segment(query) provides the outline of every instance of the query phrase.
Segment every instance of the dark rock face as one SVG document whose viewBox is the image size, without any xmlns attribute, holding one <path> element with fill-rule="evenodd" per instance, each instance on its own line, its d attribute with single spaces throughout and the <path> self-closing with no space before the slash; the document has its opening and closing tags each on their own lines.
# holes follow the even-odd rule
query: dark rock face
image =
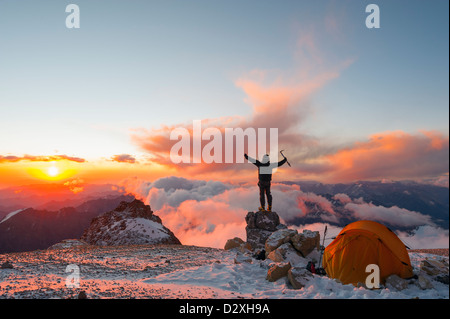
<svg viewBox="0 0 450 319">
<path fill-rule="evenodd" d="M 247 224 L 246 228 L 247 242 L 251 245 L 252 249 L 263 248 L 267 239 L 272 233 L 278 229 L 287 227 L 280 223 L 279 215 L 275 212 L 248 212 L 245 218 Z"/>
<path fill-rule="evenodd" d="M 93 219 L 90 226 L 82 235 L 81 240 L 93 245 L 130 245 L 153 244 L 181 244 L 180 242 L 170 230 L 163 225 L 160 218 L 154 214 L 150 207 L 139 200 L 135 200 L 131 202 L 121 202 L 115 210 L 105 213 Z"/>
</svg>

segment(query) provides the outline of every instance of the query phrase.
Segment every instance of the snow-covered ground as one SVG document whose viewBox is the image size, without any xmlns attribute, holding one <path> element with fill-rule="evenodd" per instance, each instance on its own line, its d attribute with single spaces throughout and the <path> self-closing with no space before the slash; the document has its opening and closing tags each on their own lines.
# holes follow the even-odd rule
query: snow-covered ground
<svg viewBox="0 0 450 319">
<path fill-rule="evenodd" d="M 148 246 L 150 245 L 105 247 L 93 246 L 77 246 L 69 247 L 62 245 L 61 248 L 20 253 L 0 254 L 0 265 L 7 261 L 14 267 L 10 269 L 0 269 L 0 298 L 76 298 L 80 291 L 85 291 L 88 298 L 268 298 L 272 299 L 285 298 L 396 298 L 449 298 L 449 286 L 433 280 L 433 289 L 422 290 L 411 283 L 406 290 L 396 291 L 385 288 L 372 290 L 341 284 L 326 277 L 314 276 L 309 285 L 299 290 L 292 289 L 286 278 L 282 278 L 275 282 L 270 282 L 265 279 L 271 260 L 260 261 L 253 259 L 251 263 L 243 262 L 237 265 L 234 261 L 236 252 L 204 247 L 170 245 Z M 410 256 L 415 272 L 424 258 L 449 261 L 447 257 L 417 252 L 411 252 Z M 76 273 L 73 269 L 78 269 L 80 276 L 79 287 L 69 287 L 65 284 L 77 284 L 71 280 Z"/>
</svg>

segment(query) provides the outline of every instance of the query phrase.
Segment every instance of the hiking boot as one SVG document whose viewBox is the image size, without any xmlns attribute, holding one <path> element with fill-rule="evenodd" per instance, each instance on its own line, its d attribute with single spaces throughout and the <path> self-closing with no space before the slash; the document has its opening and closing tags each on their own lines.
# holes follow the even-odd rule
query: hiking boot
<svg viewBox="0 0 450 319">
<path fill-rule="evenodd" d="M 259 207 L 259 211 L 261 212 L 266 210 L 265 209 L 264 207 Z"/>
<path fill-rule="evenodd" d="M 268 207 L 267 211 L 270 212 L 272 211 L 272 206 L 268 206 Z"/>
</svg>

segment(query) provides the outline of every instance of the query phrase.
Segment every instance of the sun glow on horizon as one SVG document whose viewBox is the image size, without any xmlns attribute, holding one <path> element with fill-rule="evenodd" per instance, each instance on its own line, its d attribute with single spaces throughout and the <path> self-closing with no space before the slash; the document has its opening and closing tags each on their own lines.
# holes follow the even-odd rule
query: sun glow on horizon
<svg viewBox="0 0 450 319">
<path fill-rule="evenodd" d="M 48 168 L 47 173 L 48 175 L 52 177 L 56 177 L 60 172 L 59 173 L 59 168 L 55 166 L 52 166 Z"/>
<path fill-rule="evenodd" d="M 42 180 L 51 181 L 59 181 L 67 179 L 72 177 L 79 172 L 69 166 L 71 165 L 62 161 L 36 164 L 32 167 L 28 167 L 27 170 L 28 174 L 35 178 Z"/>
</svg>

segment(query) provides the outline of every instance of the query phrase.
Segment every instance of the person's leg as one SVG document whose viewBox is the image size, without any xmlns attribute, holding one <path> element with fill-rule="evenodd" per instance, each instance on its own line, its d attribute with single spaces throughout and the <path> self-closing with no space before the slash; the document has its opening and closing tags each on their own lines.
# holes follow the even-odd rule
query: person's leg
<svg viewBox="0 0 450 319">
<path fill-rule="evenodd" d="M 268 206 L 268 210 L 271 211 L 272 207 L 272 197 L 270 187 L 271 186 L 270 183 L 266 186 L 266 191 Z"/>
<path fill-rule="evenodd" d="M 260 183 L 258 183 L 260 192 L 260 202 L 261 206 L 260 207 L 260 211 L 261 209 L 264 210 L 265 208 L 265 192 L 264 185 L 263 185 Z"/>
</svg>

